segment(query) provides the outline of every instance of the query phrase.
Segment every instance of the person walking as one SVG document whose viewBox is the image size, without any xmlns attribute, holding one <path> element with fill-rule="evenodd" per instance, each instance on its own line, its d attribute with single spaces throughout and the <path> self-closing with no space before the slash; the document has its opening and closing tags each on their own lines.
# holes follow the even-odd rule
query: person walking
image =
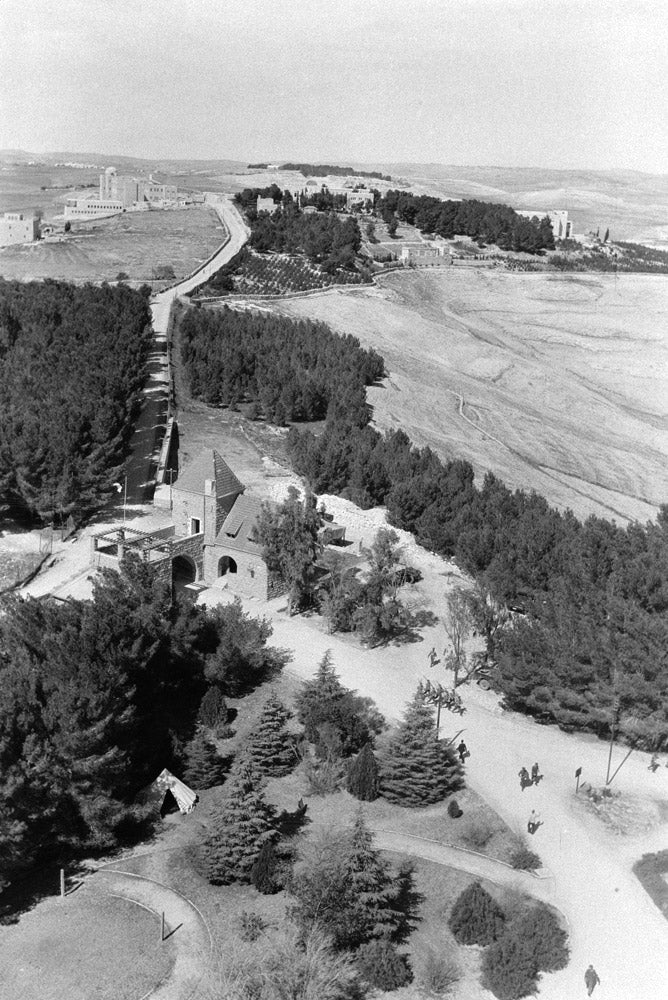
<svg viewBox="0 0 668 1000">
<path fill-rule="evenodd" d="M 470 752 L 467 747 L 463 739 L 457 747 L 457 751 L 459 755 L 460 761 L 462 763 L 464 763 L 467 757 L 470 756 Z"/>
<path fill-rule="evenodd" d="M 587 988 L 587 995 L 591 996 L 596 985 L 600 984 L 600 979 L 592 964 L 590 964 L 585 973 L 584 980 L 585 978 L 585 984 Z"/>
<path fill-rule="evenodd" d="M 534 810 L 532 810 L 527 824 L 527 829 L 529 834 L 533 835 L 542 823 L 539 814 Z"/>
<path fill-rule="evenodd" d="M 526 786 L 531 784 L 531 779 L 527 770 L 526 767 L 522 767 L 518 774 L 520 781 L 521 789 L 523 792 Z"/>
<path fill-rule="evenodd" d="M 531 772 L 531 782 L 537 785 L 542 778 L 543 777 L 540 773 L 539 769 L 539 765 L 536 761 L 532 767 Z"/>
</svg>

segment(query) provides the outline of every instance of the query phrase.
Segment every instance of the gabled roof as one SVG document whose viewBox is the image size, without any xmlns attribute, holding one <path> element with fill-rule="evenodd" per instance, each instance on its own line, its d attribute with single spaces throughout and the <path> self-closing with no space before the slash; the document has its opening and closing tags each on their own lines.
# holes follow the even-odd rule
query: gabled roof
<svg viewBox="0 0 668 1000">
<path fill-rule="evenodd" d="M 206 480 L 214 480 L 216 485 L 216 496 L 220 498 L 232 494 L 241 494 L 245 488 L 216 450 L 206 449 L 197 456 L 192 462 L 188 464 L 173 485 L 173 489 L 198 494 L 204 494 L 204 485 Z"/>
<path fill-rule="evenodd" d="M 235 550 L 247 552 L 251 554 L 260 554 L 261 546 L 250 538 L 259 516 L 263 502 L 257 497 L 246 495 L 240 495 L 232 507 L 215 539 L 216 544 Z"/>
</svg>

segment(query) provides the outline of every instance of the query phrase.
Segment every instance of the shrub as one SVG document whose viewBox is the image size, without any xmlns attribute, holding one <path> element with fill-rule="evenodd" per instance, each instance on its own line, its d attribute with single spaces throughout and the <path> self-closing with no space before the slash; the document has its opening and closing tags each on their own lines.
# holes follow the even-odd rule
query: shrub
<svg viewBox="0 0 668 1000">
<path fill-rule="evenodd" d="M 356 965 L 362 978 L 375 988 L 385 991 L 389 991 L 401 988 L 411 981 L 413 977 L 406 956 L 400 955 L 388 940 L 380 939 L 374 939 L 359 947 L 355 955 Z"/>
<path fill-rule="evenodd" d="M 538 969 L 535 959 L 527 943 L 510 930 L 483 952 L 481 985 L 490 990 L 499 1000 L 514 1000 L 534 993 L 537 985 Z"/>
<path fill-rule="evenodd" d="M 211 685 L 206 691 L 201 700 L 198 712 L 198 722 L 207 728 L 214 729 L 227 722 L 228 714 L 227 704 L 222 689 L 217 685 Z"/>
<path fill-rule="evenodd" d="M 504 928 L 505 916 L 501 908 L 486 890 L 476 881 L 464 890 L 454 903 L 449 920 L 449 926 L 456 940 L 461 944 L 469 945 L 474 944 L 486 945 L 496 940 L 501 934 Z"/>
<path fill-rule="evenodd" d="M 260 893 L 267 895 L 273 894 L 279 891 L 281 886 L 277 877 L 278 859 L 273 842 L 268 842 L 263 845 L 253 866 L 250 875 L 252 883 Z"/>
<path fill-rule="evenodd" d="M 463 841 L 471 848 L 475 850 L 483 850 L 497 831 L 498 827 L 486 817 L 478 815 L 474 817 L 469 817 L 465 820 L 460 832 Z"/>
<path fill-rule="evenodd" d="M 333 759 L 320 760 L 306 759 L 303 766 L 304 774 L 308 783 L 308 794 L 315 796 L 323 796 L 331 794 L 338 790 L 344 778 L 344 770 L 341 761 Z"/>
<path fill-rule="evenodd" d="M 351 763 L 348 770 L 347 783 L 348 791 L 360 801 L 374 801 L 378 796 L 379 769 L 370 743 L 366 743 L 358 755 Z"/>
<path fill-rule="evenodd" d="M 513 851 L 510 857 L 510 864 L 515 870 L 535 871 L 541 867 L 542 863 L 540 858 L 536 853 L 529 849 L 526 844 L 520 843 Z"/>
<path fill-rule="evenodd" d="M 247 911 L 243 910 L 238 919 L 239 931 L 240 937 L 247 942 L 252 942 L 258 939 L 268 925 L 261 915 L 253 911 Z"/>
<path fill-rule="evenodd" d="M 514 923 L 512 929 L 514 933 L 526 942 L 535 958 L 539 971 L 553 971 L 564 968 L 567 964 L 569 953 L 566 933 L 562 928 L 556 913 L 543 903 L 538 903 L 525 913 L 523 917 Z"/>
<path fill-rule="evenodd" d="M 452 955 L 434 952 L 432 948 L 426 948 L 418 957 L 416 964 L 416 978 L 419 985 L 432 994 L 441 995 L 447 994 L 461 978 L 462 972 L 460 965 Z"/>
<path fill-rule="evenodd" d="M 448 814 L 451 818 L 460 818 L 463 814 L 463 810 L 459 806 L 457 800 L 453 797 L 448 804 L 447 810 Z"/>
</svg>

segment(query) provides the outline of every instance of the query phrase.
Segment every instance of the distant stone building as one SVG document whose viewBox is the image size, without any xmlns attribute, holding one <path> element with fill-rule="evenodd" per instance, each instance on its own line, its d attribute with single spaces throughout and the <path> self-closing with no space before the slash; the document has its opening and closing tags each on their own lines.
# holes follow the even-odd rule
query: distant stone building
<svg viewBox="0 0 668 1000">
<path fill-rule="evenodd" d="M 273 214 L 280 205 L 275 203 L 273 199 L 258 196 L 256 209 L 258 213 L 263 212 L 268 212 Z"/>
<path fill-rule="evenodd" d="M 21 212 L 7 212 L 0 216 L 0 247 L 5 246 L 30 243 L 38 239 L 40 234 L 40 224 L 38 218 Z"/>
<path fill-rule="evenodd" d="M 154 204 L 171 204 L 177 202 L 177 189 L 175 185 L 162 184 L 153 180 L 152 176 L 145 178 L 118 174 L 115 167 L 108 167 L 99 178 L 99 202 L 111 201 L 120 202 L 126 209 L 143 203 Z"/>
<path fill-rule="evenodd" d="M 409 245 L 402 246 L 399 258 L 404 265 L 419 266 L 442 266 L 452 264 L 452 257 L 444 245 L 425 244 Z"/>
<path fill-rule="evenodd" d="M 542 219 L 547 216 L 551 224 L 555 240 L 571 238 L 572 232 L 572 223 L 568 219 L 568 212 L 565 210 L 515 210 L 518 215 L 528 218 L 535 218 Z"/>
</svg>

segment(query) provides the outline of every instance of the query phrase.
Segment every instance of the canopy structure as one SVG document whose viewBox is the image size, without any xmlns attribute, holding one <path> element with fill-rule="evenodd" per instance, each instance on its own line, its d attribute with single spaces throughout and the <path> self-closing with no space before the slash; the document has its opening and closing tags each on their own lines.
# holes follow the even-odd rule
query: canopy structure
<svg viewBox="0 0 668 1000">
<path fill-rule="evenodd" d="M 181 813 L 190 813 L 196 804 L 198 797 L 196 793 L 183 782 L 165 768 L 156 779 L 154 783 L 154 787 L 160 793 L 163 800 L 165 796 L 169 791 L 174 798 Z"/>
</svg>

